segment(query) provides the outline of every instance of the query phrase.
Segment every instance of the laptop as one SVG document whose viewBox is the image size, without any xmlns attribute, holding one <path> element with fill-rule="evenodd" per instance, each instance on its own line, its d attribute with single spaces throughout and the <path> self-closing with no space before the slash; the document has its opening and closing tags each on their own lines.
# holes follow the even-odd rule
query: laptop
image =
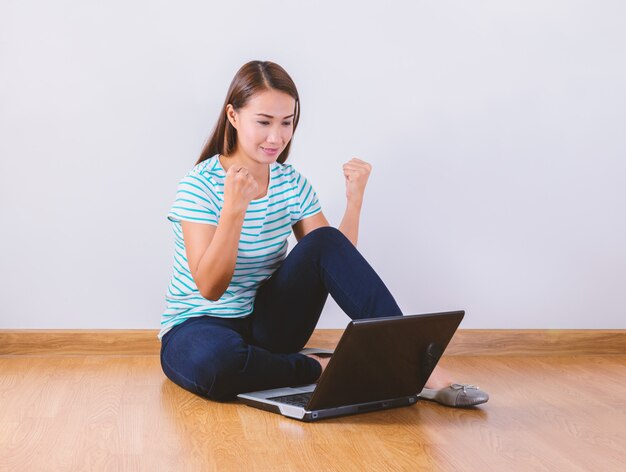
<svg viewBox="0 0 626 472">
<path fill-rule="evenodd" d="M 464 316 L 465 312 L 461 311 L 376 318 L 351 321 L 347 326 L 326 368 L 316 384 L 289 387 L 239 394 L 238 399 L 245 404 L 302 421 L 308 421 L 412 405 L 416 404 L 418 396 L 443 353 Z"/>
</svg>

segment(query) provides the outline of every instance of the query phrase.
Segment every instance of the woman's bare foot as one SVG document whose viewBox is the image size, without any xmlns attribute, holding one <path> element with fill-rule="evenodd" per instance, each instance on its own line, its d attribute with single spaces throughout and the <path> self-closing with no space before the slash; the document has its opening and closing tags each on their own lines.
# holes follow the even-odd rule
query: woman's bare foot
<svg viewBox="0 0 626 472">
<path fill-rule="evenodd" d="M 307 357 L 309 357 L 319 362 L 321 366 L 322 370 L 322 374 L 323 373 L 328 364 L 329 360 L 330 362 L 330 357 L 322 357 L 317 355 L 311 354 L 307 354 Z"/>
<path fill-rule="evenodd" d="M 438 366 L 437 365 L 431 374 L 425 385 L 426 388 L 435 389 L 440 389 L 448 387 L 454 383 L 454 380 L 450 374 L 444 369 Z"/>
</svg>

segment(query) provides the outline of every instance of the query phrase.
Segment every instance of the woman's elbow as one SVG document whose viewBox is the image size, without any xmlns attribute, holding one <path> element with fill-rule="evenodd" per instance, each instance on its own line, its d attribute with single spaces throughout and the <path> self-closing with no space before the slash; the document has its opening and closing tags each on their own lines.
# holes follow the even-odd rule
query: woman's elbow
<svg viewBox="0 0 626 472">
<path fill-rule="evenodd" d="M 203 290 L 198 290 L 200 291 L 200 295 L 204 298 L 211 301 L 216 301 L 220 299 L 223 294 L 223 292 L 219 293 L 215 290 L 211 289 L 205 289 Z"/>
<path fill-rule="evenodd" d="M 206 299 L 212 301 L 216 301 L 220 299 L 225 292 L 226 288 L 222 289 L 222 288 L 213 285 L 209 286 L 199 287 L 199 291 L 201 296 Z"/>
<path fill-rule="evenodd" d="M 208 277 L 197 280 L 194 276 L 194 280 L 201 296 L 206 299 L 212 301 L 216 301 L 220 299 L 226 291 L 230 283 L 230 278 L 216 281 Z"/>
</svg>

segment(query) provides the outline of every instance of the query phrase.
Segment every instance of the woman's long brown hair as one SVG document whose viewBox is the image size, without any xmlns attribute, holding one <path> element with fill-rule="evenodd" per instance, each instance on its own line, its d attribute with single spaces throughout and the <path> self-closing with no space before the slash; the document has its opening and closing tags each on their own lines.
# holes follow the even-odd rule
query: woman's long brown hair
<svg viewBox="0 0 626 472">
<path fill-rule="evenodd" d="M 236 111 L 245 106 L 255 94 L 272 89 L 286 93 L 295 99 L 295 105 L 293 125 L 294 134 L 299 121 L 300 111 L 299 95 L 294 82 L 286 71 L 278 64 L 268 61 L 250 61 L 241 67 L 231 82 L 224 104 L 217 122 L 196 164 L 201 162 L 217 154 L 228 156 L 235 151 L 237 143 L 237 132 L 226 116 L 226 105 L 231 104 Z M 276 160 L 281 163 L 285 162 L 289 154 L 291 143 L 291 139 Z"/>
</svg>

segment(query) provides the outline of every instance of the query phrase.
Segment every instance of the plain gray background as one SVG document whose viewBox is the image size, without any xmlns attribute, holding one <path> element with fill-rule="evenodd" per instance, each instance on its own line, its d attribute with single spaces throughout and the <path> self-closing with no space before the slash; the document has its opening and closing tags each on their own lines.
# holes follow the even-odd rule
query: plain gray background
<svg viewBox="0 0 626 472">
<path fill-rule="evenodd" d="M 626 274 L 625 162 L 626 150 L 626 3 L 619 1 L 321 1 L 78 1 L 11 0 L 0 3 L 0 190 L 1 230 L 0 328 L 158 328 L 173 259 L 173 236 L 166 217 L 179 180 L 194 164 L 219 114 L 229 83 L 240 66 L 252 59 L 277 61 L 292 75 L 301 95 L 302 114 L 289 161 L 315 186 L 327 218 L 337 227 L 344 209 L 343 163 L 356 156 L 373 164 L 361 222 L 359 248 L 389 286 L 406 314 L 465 308 L 464 328 L 626 328 Z M 318 327 L 342 328 L 349 319 L 330 301 Z"/>
</svg>

